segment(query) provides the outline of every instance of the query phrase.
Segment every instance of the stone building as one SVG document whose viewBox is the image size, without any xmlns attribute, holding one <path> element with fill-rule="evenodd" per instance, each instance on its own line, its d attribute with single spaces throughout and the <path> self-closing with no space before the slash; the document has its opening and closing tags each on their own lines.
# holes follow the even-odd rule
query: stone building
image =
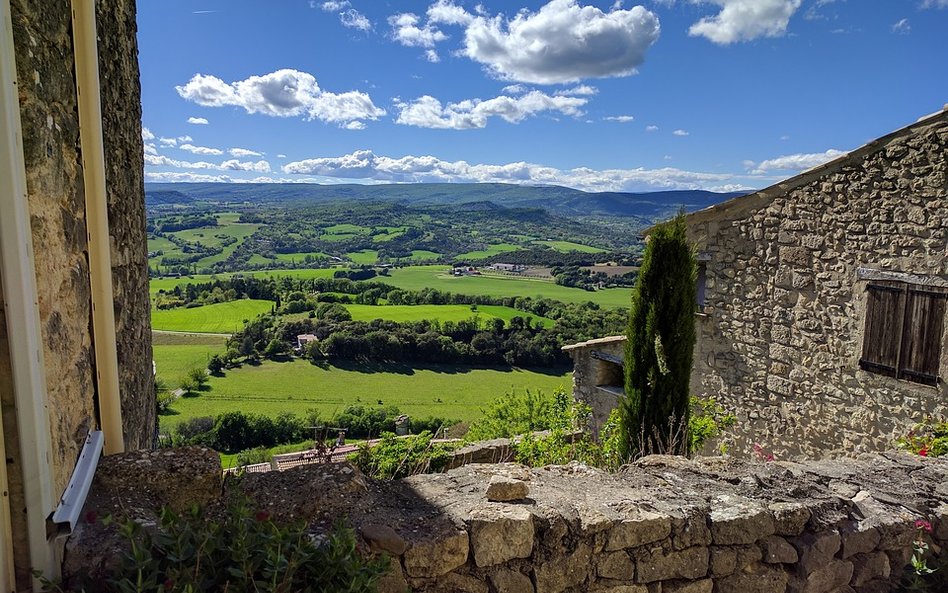
<svg viewBox="0 0 948 593">
<path fill-rule="evenodd" d="M 573 361 L 573 398 L 590 406 L 592 414 L 588 425 L 594 436 L 598 436 L 600 430 L 624 393 L 624 376 L 623 365 L 626 336 L 609 336 L 565 346 L 561 349 L 568 353 Z"/>
<path fill-rule="evenodd" d="M 7 0 L 0 2 L 0 226 L 0 449 L 0 470 L 0 591 L 29 590 L 31 568 L 56 573 L 56 538 L 47 539 L 47 517 L 68 505 L 89 475 L 87 462 L 97 460 L 97 449 L 86 447 L 88 455 L 80 462 L 85 443 L 104 443 L 106 453 L 151 446 L 156 432 L 150 333 L 139 77 L 134 0 L 116 0 L 112 2 Z M 70 531 L 69 522 L 52 526 L 54 535 Z"/>
<path fill-rule="evenodd" d="M 756 442 L 780 458 L 857 452 L 891 447 L 895 437 L 926 416 L 948 415 L 948 326 L 946 314 L 948 287 L 948 110 L 942 110 L 825 164 L 763 190 L 690 214 L 686 220 L 699 254 L 699 307 L 692 387 L 695 395 L 713 396 L 738 416 L 734 448 L 746 454 Z"/>
</svg>

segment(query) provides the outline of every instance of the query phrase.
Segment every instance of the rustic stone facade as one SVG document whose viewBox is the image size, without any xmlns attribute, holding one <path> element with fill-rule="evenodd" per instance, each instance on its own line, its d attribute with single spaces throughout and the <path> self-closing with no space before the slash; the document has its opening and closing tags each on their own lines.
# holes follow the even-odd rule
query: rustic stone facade
<svg viewBox="0 0 948 593">
<path fill-rule="evenodd" d="M 612 410 L 617 406 L 619 398 L 624 394 L 624 374 L 622 366 L 625 354 L 626 336 L 611 336 L 570 345 L 562 347 L 573 359 L 573 398 L 590 406 L 592 413 L 588 427 L 594 436 L 598 436 L 600 430 L 607 420 Z"/>
<path fill-rule="evenodd" d="M 219 461 L 212 452 L 193 449 L 128 453 L 104 459 L 85 510 L 149 522 L 163 503 L 181 509 L 196 501 L 214 508 L 235 488 L 249 496 L 255 508 L 269 511 L 275 521 L 304 518 L 320 534 L 344 516 L 364 541 L 362 548 L 392 557 L 391 569 L 379 592 L 482 593 L 884 593 L 892 591 L 911 555 L 917 520 L 930 521 L 935 553 L 948 543 L 948 461 L 900 454 L 801 464 L 790 462 L 757 463 L 724 458 L 647 457 L 613 475 L 578 464 L 532 469 L 513 464 L 463 466 L 443 474 L 421 475 L 398 481 L 373 481 L 348 464 L 321 464 L 265 474 L 247 474 L 241 481 L 228 481 L 221 495 Z M 66 547 L 68 570 L 105 568 L 119 545 L 114 527 L 85 522 Z"/>
<path fill-rule="evenodd" d="M 948 277 L 948 111 L 943 111 L 862 147 L 842 158 L 767 189 L 690 215 L 686 220 L 705 267 L 705 307 L 698 320 L 692 387 L 695 395 L 712 396 L 738 416 L 731 450 L 746 454 L 756 442 L 782 458 L 880 450 L 890 447 L 895 437 L 926 416 L 948 414 L 948 322 L 930 332 L 941 337 L 940 379 L 934 387 L 860 370 L 867 302 L 867 284 L 872 277 L 904 278 L 894 273 L 915 274 L 914 280 L 938 285 Z"/>
<path fill-rule="evenodd" d="M 65 489 L 88 432 L 95 427 L 97 410 L 91 330 L 90 286 L 70 2 L 12 0 L 11 7 L 26 176 L 48 393 L 54 497 Z M 155 433 L 155 421 L 144 204 L 140 95 L 134 1 L 97 2 L 101 85 L 119 371 L 126 447 L 151 447 Z M 0 305 L 0 389 L 15 536 L 25 538 L 20 464 L 5 322 Z M 20 584 L 28 581 L 26 548 L 21 539 L 15 543 Z"/>
</svg>

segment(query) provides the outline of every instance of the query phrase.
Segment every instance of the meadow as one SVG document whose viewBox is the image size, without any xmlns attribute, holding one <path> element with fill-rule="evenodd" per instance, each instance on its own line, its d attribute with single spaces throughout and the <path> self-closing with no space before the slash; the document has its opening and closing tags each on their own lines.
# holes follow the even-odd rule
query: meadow
<svg viewBox="0 0 948 593">
<path fill-rule="evenodd" d="M 152 328 L 156 330 L 226 334 L 233 333 L 241 328 L 245 320 L 253 319 L 262 313 L 269 312 L 274 305 L 272 301 L 245 299 L 191 308 L 179 308 L 163 310 L 152 310 Z"/>
<path fill-rule="evenodd" d="M 477 317 L 482 320 L 498 318 L 508 322 L 515 316 L 525 317 L 532 317 L 534 324 L 541 323 L 543 327 L 552 327 L 555 321 L 539 317 L 508 307 L 489 305 L 479 305 L 474 309 L 468 305 L 372 305 L 348 304 L 346 306 L 355 321 L 370 321 L 376 319 L 382 319 L 400 322 L 411 322 L 425 320 L 432 320 L 458 322 Z"/>
<path fill-rule="evenodd" d="M 216 415 L 233 410 L 275 416 L 282 412 L 292 412 L 301 415 L 310 409 L 316 409 L 328 420 L 350 405 L 377 406 L 381 404 L 398 406 L 401 411 L 417 418 L 438 417 L 462 421 L 476 420 L 488 402 L 513 390 L 537 389 L 549 392 L 558 387 L 569 388 L 570 374 L 565 369 L 542 372 L 516 368 L 479 368 L 431 365 L 412 367 L 396 364 L 354 364 L 350 366 L 317 365 L 303 359 L 291 359 L 284 362 L 268 361 L 229 370 L 221 377 L 211 377 L 206 390 L 195 396 L 178 398 L 172 406 L 172 413 L 160 418 L 162 431 L 170 430 L 183 420 L 198 416 Z M 166 354 L 156 350 L 156 364 L 164 364 L 157 358 Z"/>
<path fill-rule="evenodd" d="M 592 253 L 601 253 L 607 250 L 579 243 L 557 240 L 538 240 L 533 243 L 547 246 L 557 251 L 565 253 L 573 252 Z"/>
<path fill-rule="evenodd" d="M 217 344 L 153 344 L 153 357 L 157 375 L 164 384 L 166 388 L 173 391 L 179 387 L 189 371 L 196 368 L 201 369 L 206 368 L 208 362 L 213 355 L 223 353 L 225 349 L 223 339 Z"/>
</svg>

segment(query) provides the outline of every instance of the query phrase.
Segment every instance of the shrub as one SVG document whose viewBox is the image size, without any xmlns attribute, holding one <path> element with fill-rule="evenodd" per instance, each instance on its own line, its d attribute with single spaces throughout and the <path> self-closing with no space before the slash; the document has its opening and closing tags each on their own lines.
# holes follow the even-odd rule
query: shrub
<svg viewBox="0 0 948 593">
<path fill-rule="evenodd" d="M 555 401 L 557 397 L 569 397 L 563 389 L 556 389 L 553 394 L 548 395 L 541 391 L 526 391 L 522 393 L 509 393 L 490 402 L 487 408 L 482 411 L 482 418 L 472 424 L 467 435 L 468 440 L 479 440 L 508 437 L 551 429 L 556 419 L 556 414 L 564 410 L 557 408 Z"/>
<path fill-rule="evenodd" d="M 267 511 L 253 511 L 245 498 L 235 498 L 221 520 L 208 518 L 197 508 L 179 515 L 166 508 L 162 512 L 157 526 L 148 529 L 130 520 L 120 526 L 118 531 L 128 544 L 114 567 L 105 577 L 93 580 L 87 577 L 67 586 L 44 580 L 46 591 L 98 591 L 104 593 L 191 593 L 199 591 L 213 593 L 248 591 L 263 593 L 367 593 L 375 591 L 378 578 L 385 572 L 389 560 L 382 558 L 363 559 L 358 553 L 353 531 L 337 526 L 320 545 L 309 536 L 305 522 L 299 521 L 282 526 L 272 521 Z"/>
<path fill-rule="evenodd" d="M 271 461 L 272 457 L 270 450 L 266 447 L 261 446 L 242 451 L 236 455 L 236 466 L 239 467 L 263 463 L 267 463 Z"/>
<path fill-rule="evenodd" d="M 380 479 L 396 479 L 418 474 L 442 471 L 451 457 L 451 452 L 457 445 L 432 442 L 432 434 L 427 431 L 419 435 L 398 438 L 392 433 L 385 433 L 380 441 L 373 446 L 363 443 L 357 452 L 350 455 L 348 459 L 364 473 Z"/>
<path fill-rule="evenodd" d="M 948 454 L 948 419 L 944 418 L 936 419 L 929 418 L 917 424 L 905 435 L 896 439 L 896 445 L 903 450 L 922 456 L 937 457 Z"/>
</svg>

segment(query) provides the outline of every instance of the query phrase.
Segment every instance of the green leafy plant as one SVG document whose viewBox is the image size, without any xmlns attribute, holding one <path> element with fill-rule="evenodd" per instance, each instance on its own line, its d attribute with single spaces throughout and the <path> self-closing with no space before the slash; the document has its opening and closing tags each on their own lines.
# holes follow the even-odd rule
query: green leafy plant
<svg viewBox="0 0 948 593">
<path fill-rule="evenodd" d="M 733 426 L 736 422 L 736 417 L 720 406 L 714 398 L 703 399 L 693 395 L 690 400 L 691 411 L 688 434 L 689 438 L 689 451 L 693 454 L 701 451 L 705 443 L 720 436 L 723 429 Z"/>
<path fill-rule="evenodd" d="M 429 473 L 442 471 L 451 457 L 451 453 L 457 444 L 433 442 L 432 434 L 426 431 L 418 435 L 398 437 L 391 433 L 385 433 L 379 442 L 372 445 L 363 442 L 357 452 L 350 455 L 348 459 L 365 474 L 382 479 L 395 479 L 423 473 Z"/>
<path fill-rule="evenodd" d="M 673 221 L 657 225 L 649 237 L 633 293 L 628 325 L 625 362 L 625 396 L 620 401 L 620 424 L 624 437 L 620 442 L 622 456 L 629 458 L 651 453 L 687 454 L 691 443 L 687 433 L 690 413 L 689 400 L 689 386 L 695 338 L 694 320 L 697 265 L 693 248 L 687 238 L 687 229 L 682 212 Z"/>
<path fill-rule="evenodd" d="M 487 408 L 482 410 L 482 417 L 472 424 L 467 434 L 467 440 L 482 440 L 515 436 L 552 428 L 557 418 L 564 410 L 556 404 L 557 399 L 569 397 L 563 389 L 558 389 L 551 395 L 538 390 L 533 392 L 529 389 L 522 393 L 512 392 L 491 401 Z"/>
<path fill-rule="evenodd" d="M 319 593 L 369 593 L 376 590 L 376 581 L 387 568 L 388 560 L 383 558 L 363 558 L 356 549 L 355 537 L 351 530 L 338 526 L 320 542 L 308 533 L 304 522 L 280 525 L 272 520 L 268 511 L 253 511 L 245 498 L 238 497 L 231 503 L 225 516 L 219 520 L 206 517 L 198 507 L 179 515 L 166 508 L 161 513 L 157 526 L 147 529 L 130 519 L 117 528 L 127 546 L 110 572 L 93 580 L 87 576 L 66 584 L 45 581 L 45 591 L 93 591 L 105 593 L 194 593 L 200 592 Z"/>
<path fill-rule="evenodd" d="M 948 454 L 948 419 L 944 418 L 934 419 L 928 418 L 917 424 L 905 435 L 896 439 L 896 444 L 899 448 L 921 456 L 937 457 Z"/>
<path fill-rule="evenodd" d="M 939 593 L 945 591 L 948 583 L 945 572 L 947 561 L 943 558 L 937 558 L 932 555 L 931 545 L 927 541 L 928 536 L 932 533 L 932 525 L 928 520 L 920 519 L 915 521 L 916 534 L 913 543 L 913 554 L 901 580 L 897 593 Z M 930 562 L 940 560 L 942 566 L 933 568 L 929 565 Z"/>
</svg>

